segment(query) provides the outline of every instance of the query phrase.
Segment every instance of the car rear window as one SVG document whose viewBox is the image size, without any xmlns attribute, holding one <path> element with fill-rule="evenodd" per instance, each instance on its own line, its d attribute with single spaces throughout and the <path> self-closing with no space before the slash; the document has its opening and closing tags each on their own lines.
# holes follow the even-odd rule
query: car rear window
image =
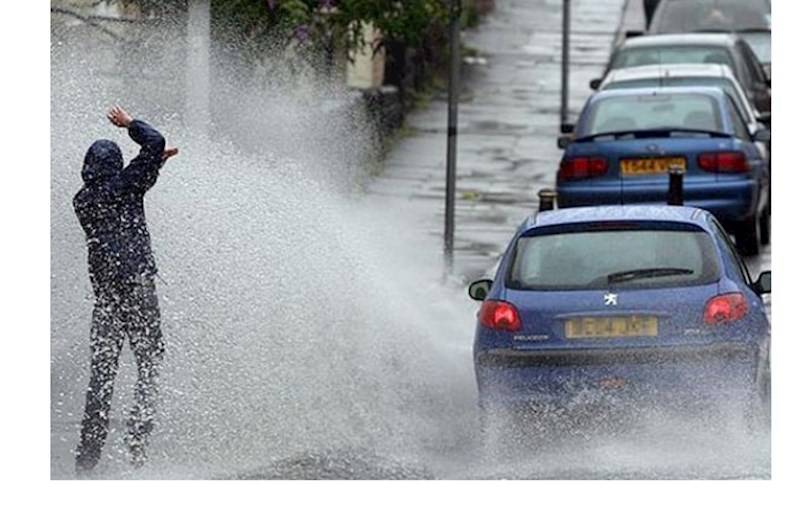
<svg viewBox="0 0 800 526">
<path fill-rule="evenodd" d="M 652 78 L 623 80 L 608 83 L 603 89 L 611 90 L 616 89 L 626 89 L 648 87 L 689 87 L 693 86 L 708 87 L 717 87 L 723 90 L 731 96 L 743 116 L 749 116 L 746 106 L 746 102 L 740 97 L 740 94 L 730 79 L 722 77 L 661 77 L 659 78 Z"/>
<path fill-rule="evenodd" d="M 612 69 L 659 64 L 693 64 L 700 63 L 723 64 L 733 68 L 735 67 L 732 56 L 725 48 L 714 46 L 664 45 L 662 46 L 640 46 L 623 49 L 617 53 L 612 64 Z"/>
<path fill-rule="evenodd" d="M 613 288 L 617 289 L 658 288 L 707 284 L 719 280 L 718 256 L 710 236 L 702 231 L 650 229 L 581 231 L 521 237 L 517 241 L 507 282 L 508 288 L 540 290 L 595 290 Z M 690 272 L 630 279 L 609 282 L 609 276 L 643 269 L 682 269 Z"/>
<path fill-rule="evenodd" d="M 623 95 L 598 100 L 590 109 L 586 124 L 580 135 L 585 136 L 611 132 L 641 130 L 660 128 L 685 128 L 696 130 L 723 132 L 718 105 L 712 97 L 700 94 L 660 94 L 656 95 Z"/>
<path fill-rule="evenodd" d="M 767 2 L 756 0 L 706 0 L 702 1 L 692 0 L 663 1 L 664 4 L 653 23 L 651 30 L 656 33 L 684 33 L 702 31 L 733 31 L 747 29 L 769 29 L 771 24 L 770 17 L 770 7 Z"/>
</svg>

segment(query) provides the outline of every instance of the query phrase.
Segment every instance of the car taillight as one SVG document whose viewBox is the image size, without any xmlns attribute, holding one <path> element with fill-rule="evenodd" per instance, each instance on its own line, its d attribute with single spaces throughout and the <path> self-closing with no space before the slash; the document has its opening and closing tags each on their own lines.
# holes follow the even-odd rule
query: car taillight
<svg viewBox="0 0 800 526">
<path fill-rule="evenodd" d="M 750 168 L 747 158 L 742 152 L 711 152 L 698 155 L 698 166 L 703 170 L 708 172 L 723 173 L 741 173 L 748 172 Z"/>
<path fill-rule="evenodd" d="M 483 303 L 478 316 L 479 322 L 484 326 L 495 330 L 512 331 L 510 332 L 518 331 L 521 327 L 521 322 L 519 314 L 516 308 L 513 304 L 501 301 L 488 300 Z"/>
<path fill-rule="evenodd" d="M 708 325 L 715 325 L 733 322 L 741 319 L 747 314 L 748 310 L 747 302 L 743 294 L 739 293 L 730 293 L 714 297 L 709 300 L 706 305 L 704 315 L 704 322 Z"/>
<path fill-rule="evenodd" d="M 608 163 L 605 157 L 574 157 L 576 158 L 566 159 L 561 163 L 558 173 L 558 179 L 564 181 L 568 181 L 585 179 L 599 177 L 605 175 L 608 169 Z"/>
</svg>

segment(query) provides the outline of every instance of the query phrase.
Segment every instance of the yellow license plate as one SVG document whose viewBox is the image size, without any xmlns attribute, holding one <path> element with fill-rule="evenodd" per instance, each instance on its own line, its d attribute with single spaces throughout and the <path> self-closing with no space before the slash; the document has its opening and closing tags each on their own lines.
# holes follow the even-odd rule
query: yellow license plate
<svg viewBox="0 0 800 526">
<path fill-rule="evenodd" d="M 651 336 L 658 336 L 658 319 L 654 316 L 630 316 L 626 317 L 587 317 L 575 318 L 567 320 L 565 326 L 565 334 L 567 338 L 617 338 Z"/>
<path fill-rule="evenodd" d="M 674 166 L 679 168 L 685 172 L 686 170 L 686 159 L 679 157 L 665 157 L 662 158 L 624 159 L 620 161 L 622 175 L 627 176 L 652 175 L 665 175 L 669 173 L 670 168 Z"/>
</svg>

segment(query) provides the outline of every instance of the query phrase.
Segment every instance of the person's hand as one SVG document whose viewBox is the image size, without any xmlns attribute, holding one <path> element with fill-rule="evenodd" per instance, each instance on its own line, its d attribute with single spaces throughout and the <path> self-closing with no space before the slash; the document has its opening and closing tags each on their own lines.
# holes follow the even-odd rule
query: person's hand
<svg viewBox="0 0 800 526">
<path fill-rule="evenodd" d="M 108 112 L 107 117 L 111 123 L 118 127 L 123 128 L 127 128 L 133 120 L 133 119 L 124 109 L 117 105 L 116 105 Z"/>
<path fill-rule="evenodd" d="M 162 156 L 162 164 L 168 160 L 170 158 L 178 154 L 179 152 L 178 148 L 172 147 L 170 148 L 166 148 L 163 153 Z"/>
</svg>

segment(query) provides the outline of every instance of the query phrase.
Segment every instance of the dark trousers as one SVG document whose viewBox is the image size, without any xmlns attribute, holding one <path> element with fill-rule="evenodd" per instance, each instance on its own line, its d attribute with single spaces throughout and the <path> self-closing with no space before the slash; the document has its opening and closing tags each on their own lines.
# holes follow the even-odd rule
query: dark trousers
<svg viewBox="0 0 800 526">
<path fill-rule="evenodd" d="M 160 315 L 157 296 L 153 277 L 140 276 L 121 283 L 109 285 L 94 282 L 95 296 L 90 340 L 91 352 L 91 376 L 87 393 L 79 446 L 76 453 L 77 468 L 92 469 L 98 461 L 108 433 L 109 415 L 115 377 L 118 371 L 119 357 L 124 341 L 127 336 L 135 358 L 138 373 L 134 394 L 134 402 L 127 425 L 129 448 L 142 451 L 153 426 L 155 407 L 158 394 L 158 374 L 163 357 L 164 347 L 160 325 Z"/>
</svg>

